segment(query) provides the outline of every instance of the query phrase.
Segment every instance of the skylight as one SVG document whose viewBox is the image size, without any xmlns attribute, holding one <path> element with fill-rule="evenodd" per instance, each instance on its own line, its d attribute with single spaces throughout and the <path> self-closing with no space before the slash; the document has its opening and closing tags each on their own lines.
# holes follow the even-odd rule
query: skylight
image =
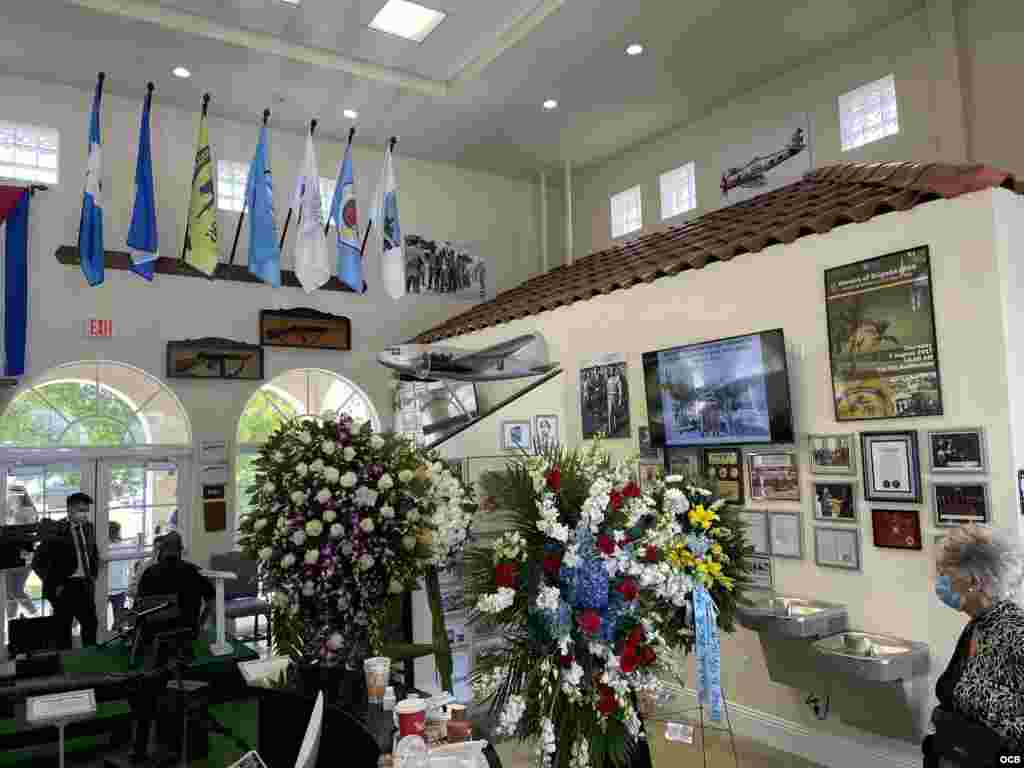
<svg viewBox="0 0 1024 768">
<path fill-rule="evenodd" d="M 388 0 L 370 23 L 370 28 L 417 42 L 422 42 L 444 19 L 446 14 L 406 0 Z"/>
</svg>

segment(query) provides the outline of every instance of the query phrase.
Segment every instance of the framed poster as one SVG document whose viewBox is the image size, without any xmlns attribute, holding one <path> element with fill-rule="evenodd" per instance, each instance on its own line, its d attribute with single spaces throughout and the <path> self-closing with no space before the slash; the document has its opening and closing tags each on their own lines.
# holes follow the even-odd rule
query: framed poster
<svg viewBox="0 0 1024 768">
<path fill-rule="evenodd" d="M 767 513 L 763 511 L 745 510 L 739 516 L 746 526 L 746 536 L 754 549 L 754 553 L 758 555 L 770 555 L 769 535 Z"/>
<path fill-rule="evenodd" d="M 934 473 L 987 473 L 988 469 L 983 428 L 978 427 L 935 431 L 928 432 L 928 453 L 930 470 Z"/>
<path fill-rule="evenodd" d="M 774 512 L 769 512 L 769 537 L 772 556 L 799 559 L 803 558 L 801 521 L 799 512 Z"/>
<path fill-rule="evenodd" d="M 800 486 L 797 454 L 791 450 L 766 450 L 747 453 L 747 464 L 750 484 L 749 491 L 750 501 L 800 500 Z"/>
<path fill-rule="evenodd" d="M 939 527 L 953 527 L 967 523 L 989 523 L 991 519 L 991 505 L 989 485 L 984 483 L 932 482 L 932 501 L 935 525 Z"/>
<path fill-rule="evenodd" d="M 814 492 L 814 519 L 838 522 L 857 522 L 857 516 L 855 500 L 855 484 L 851 482 L 815 482 L 813 486 Z"/>
<path fill-rule="evenodd" d="M 813 434 L 808 436 L 810 459 L 810 466 L 812 474 L 854 474 L 856 457 L 855 444 L 855 434 Z"/>
<path fill-rule="evenodd" d="M 531 421 L 527 420 L 518 421 L 502 421 L 501 426 L 501 440 L 500 449 L 505 450 L 520 450 L 528 452 L 532 451 Z"/>
<path fill-rule="evenodd" d="M 622 354 L 611 354 L 580 369 L 579 376 L 582 428 L 583 439 L 591 439 L 601 435 L 610 439 L 631 437 L 627 365 Z"/>
<path fill-rule="evenodd" d="M 662 449 L 652 444 L 649 426 L 638 426 L 637 430 L 638 434 L 638 445 L 641 461 L 662 463 L 663 459 Z"/>
<path fill-rule="evenodd" d="M 262 346 L 269 346 L 347 351 L 351 350 L 351 326 L 349 318 L 322 312 L 309 308 L 297 308 L 286 310 L 261 310 L 259 317 L 260 337 Z"/>
<path fill-rule="evenodd" d="M 222 338 L 207 337 L 202 339 L 167 342 L 167 377 L 172 378 L 203 379 L 258 380 L 264 379 L 264 351 L 262 347 Z"/>
<path fill-rule="evenodd" d="M 860 531 L 856 528 L 841 528 L 825 526 L 814 527 L 815 547 L 815 561 L 818 566 L 854 570 L 861 570 L 861 560 Z"/>
<path fill-rule="evenodd" d="M 943 414 L 930 273 L 929 249 L 926 245 L 825 270 L 826 309 L 835 415 L 838 422 L 846 421 L 935 416 Z"/>
<path fill-rule="evenodd" d="M 679 475 L 685 478 L 698 478 L 702 475 L 701 462 L 701 454 L 698 448 L 681 448 L 673 447 L 667 449 L 668 465 L 669 473 L 673 475 Z"/>
<path fill-rule="evenodd" d="M 534 416 L 534 432 L 535 438 L 539 447 L 543 448 L 550 445 L 558 444 L 560 440 L 559 419 L 558 415 L 550 414 L 552 415 L 538 415 Z"/>
<path fill-rule="evenodd" d="M 749 578 L 749 588 L 756 589 L 772 590 L 774 585 L 773 581 L 772 562 L 770 556 L 758 555 L 753 555 L 748 557 L 748 562 L 750 563 L 751 571 Z"/>
<path fill-rule="evenodd" d="M 917 435 L 915 431 L 861 433 L 861 449 L 863 460 L 864 496 L 867 501 L 882 501 L 916 503 L 922 500 L 919 456 Z"/>
<path fill-rule="evenodd" d="M 922 534 L 918 510 L 900 510 L 872 509 L 872 523 L 874 546 L 881 548 L 889 548 L 919 550 L 923 549 L 922 540 Z"/>
<path fill-rule="evenodd" d="M 742 453 L 740 447 L 728 447 L 705 448 L 703 452 L 703 475 L 717 484 L 719 495 L 729 503 L 742 504 L 744 499 Z"/>
</svg>

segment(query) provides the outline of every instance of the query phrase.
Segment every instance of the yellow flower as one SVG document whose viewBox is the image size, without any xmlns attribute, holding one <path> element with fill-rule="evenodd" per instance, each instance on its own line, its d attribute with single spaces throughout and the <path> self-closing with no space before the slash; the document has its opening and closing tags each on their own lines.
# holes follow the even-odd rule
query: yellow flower
<svg viewBox="0 0 1024 768">
<path fill-rule="evenodd" d="M 689 521 L 691 525 L 695 527 L 699 525 L 706 530 L 711 527 L 712 522 L 719 519 L 718 515 L 712 510 L 705 509 L 703 505 L 697 505 L 689 510 Z"/>
<path fill-rule="evenodd" d="M 723 553 L 723 547 L 718 543 L 716 543 L 711 546 L 711 553 L 716 557 L 721 557 Z"/>
<path fill-rule="evenodd" d="M 730 577 L 722 575 L 717 576 L 717 581 L 727 590 L 732 590 L 734 586 L 734 580 Z"/>
<path fill-rule="evenodd" d="M 695 559 L 692 553 L 686 548 L 684 544 L 677 544 L 669 551 L 668 560 L 670 564 L 677 568 L 682 568 L 691 567 L 695 564 Z"/>
<path fill-rule="evenodd" d="M 710 561 L 706 561 L 706 569 L 708 573 L 714 577 L 720 576 L 722 567 L 721 563 Z"/>
</svg>

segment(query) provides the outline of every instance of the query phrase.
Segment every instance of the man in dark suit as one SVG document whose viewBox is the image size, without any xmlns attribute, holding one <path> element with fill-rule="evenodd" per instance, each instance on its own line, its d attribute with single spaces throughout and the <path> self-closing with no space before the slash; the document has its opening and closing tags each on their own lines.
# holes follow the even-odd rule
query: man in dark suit
<svg viewBox="0 0 1024 768">
<path fill-rule="evenodd" d="M 95 584 L 99 562 L 94 526 L 90 519 L 91 497 L 79 491 L 67 497 L 67 520 L 60 524 L 55 533 L 40 542 L 31 566 L 42 580 L 44 598 L 52 602 L 55 617 L 61 621 L 61 635 L 58 641 L 60 649 L 71 649 L 73 620 L 79 621 L 83 646 L 96 645 L 98 622 L 95 603 Z"/>
</svg>

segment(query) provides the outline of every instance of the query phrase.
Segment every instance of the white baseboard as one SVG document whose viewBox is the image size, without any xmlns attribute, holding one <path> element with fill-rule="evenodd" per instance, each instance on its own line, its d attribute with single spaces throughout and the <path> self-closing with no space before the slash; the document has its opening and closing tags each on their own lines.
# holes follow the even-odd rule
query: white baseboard
<svg viewBox="0 0 1024 768">
<path fill-rule="evenodd" d="M 864 740 L 856 740 L 846 737 L 813 730 L 805 725 L 791 721 L 737 703 L 727 702 L 729 720 L 736 734 L 788 753 L 796 755 L 828 768 L 921 768 L 922 757 L 919 745 L 868 734 Z M 682 708 L 697 707 L 697 691 L 687 688 L 676 692 Z"/>
</svg>

